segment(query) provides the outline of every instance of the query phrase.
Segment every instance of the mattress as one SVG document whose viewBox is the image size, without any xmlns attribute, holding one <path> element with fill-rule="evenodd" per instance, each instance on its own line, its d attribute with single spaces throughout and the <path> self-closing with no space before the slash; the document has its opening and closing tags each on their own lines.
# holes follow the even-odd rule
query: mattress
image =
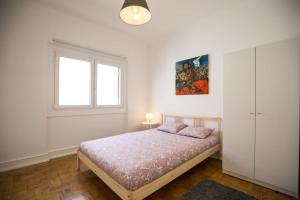
<svg viewBox="0 0 300 200">
<path fill-rule="evenodd" d="M 218 144 L 219 144 L 219 137 L 215 135 L 211 135 L 205 139 L 200 139 L 163 132 L 156 129 L 151 129 L 149 130 L 136 132 L 132 132 L 110 137 L 83 142 L 80 144 L 79 151 L 84 154 L 101 169 L 104 171 L 125 188 L 130 191 L 134 191 L 158 178 L 208 149 Z"/>
</svg>

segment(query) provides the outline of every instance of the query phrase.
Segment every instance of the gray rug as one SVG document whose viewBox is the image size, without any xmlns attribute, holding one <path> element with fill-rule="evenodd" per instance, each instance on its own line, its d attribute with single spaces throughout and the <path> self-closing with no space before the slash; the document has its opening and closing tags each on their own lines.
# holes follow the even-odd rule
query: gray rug
<svg viewBox="0 0 300 200">
<path fill-rule="evenodd" d="M 246 194 L 233 189 L 220 184 L 215 182 L 211 180 L 204 180 L 192 188 L 189 192 L 185 193 L 182 197 L 179 198 L 179 200 L 255 200 L 257 199 L 253 197 Z"/>
</svg>

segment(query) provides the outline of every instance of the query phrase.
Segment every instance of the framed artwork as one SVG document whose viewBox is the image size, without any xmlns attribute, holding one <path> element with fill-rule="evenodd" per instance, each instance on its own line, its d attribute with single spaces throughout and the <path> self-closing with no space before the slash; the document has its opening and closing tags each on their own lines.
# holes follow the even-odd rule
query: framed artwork
<svg viewBox="0 0 300 200">
<path fill-rule="evenodd" d="M 202 55 L 202 56 L 191 58 L 189 59 L 176 62 L 176 95 L 189 95 L 208 94 L 209 90 L 208 72 L 209 68 L 208 61 L 209 63 L 208 56 L 209 55 Z"/>
</svg>

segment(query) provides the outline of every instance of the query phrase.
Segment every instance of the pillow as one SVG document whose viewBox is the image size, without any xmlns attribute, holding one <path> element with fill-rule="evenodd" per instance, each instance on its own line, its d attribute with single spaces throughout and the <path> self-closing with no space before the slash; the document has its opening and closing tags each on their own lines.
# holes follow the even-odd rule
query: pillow
<svg viewBox="0 0 300 200">
<path fill-rule="evenodd" d="M 181 122 L 168 122 L 158 127 L 158 130 L 166 132 L 175 134 L 176 133 L 186 127 L 187 127 L 187 125 Z"/>
<path fill-rule="evenodd" d="M 178 134 L 181 135 L 192 137 L 203 139 L 207 138 L 208 136 L 212 134 L 213 130 L 213 129 L 202 127 L 191 127 L 189 126 L 181 130 Z"/>
</svg>

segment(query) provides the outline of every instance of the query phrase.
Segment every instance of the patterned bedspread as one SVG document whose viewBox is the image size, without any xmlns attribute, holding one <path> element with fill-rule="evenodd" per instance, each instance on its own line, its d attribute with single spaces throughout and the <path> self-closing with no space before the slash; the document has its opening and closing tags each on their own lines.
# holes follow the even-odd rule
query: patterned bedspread
<svg viewBox="0 0 300 200">
<path fill-rule="evenodd" d="M 219 143 L 219 137 L 215 135 L 212 135 L 205 139 L 201 139 L 184 136 L 163 132 L 156 129 L 145 130 L 147 131 L 132 132 L 110 137 L 88 141 L 81 143 L 79 150 L 84 154 L 100 168 L 108 174 L 115 180 L 128 190 L 133 191 L 151 182 L 208 149 Z"/>
</svg>

